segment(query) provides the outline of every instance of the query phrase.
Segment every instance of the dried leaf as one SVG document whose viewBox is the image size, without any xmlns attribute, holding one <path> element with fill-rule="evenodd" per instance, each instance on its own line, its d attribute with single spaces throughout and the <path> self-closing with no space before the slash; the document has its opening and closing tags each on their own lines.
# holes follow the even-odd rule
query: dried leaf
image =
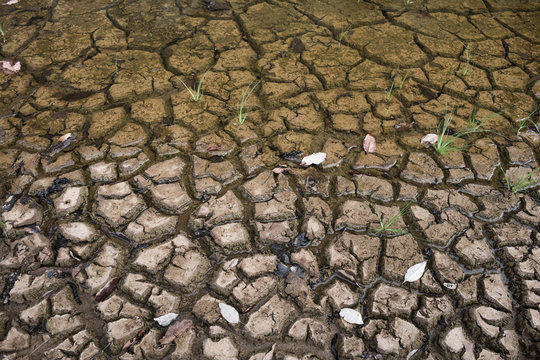
<svg viewBox="0 0 540 360">
<path fill-rule="evenodd" d="M 404 123 L 400 123 L 394 126 L 397 131 L 401 131 L 404 132 L 412 130 L 414 123 L 415 122 L 402 122 Z"/>
<path fill-rule="evenodd" d="M 6 60 L 2 60 L 4 61 L 0 61 L 0 70 L 5 73 L 8 74 L 13 74 L 18 73 L 21 69 L 21 65 L 20 61 L 14 62 L 15 61 Z"/>
<path fill-rule="evenodd" d="M 443 286 L 444 286 L 449 289 L 452 290 L 458 289 L 457 288 L 457 284 L 445 282 L 444 281 Z"/>
<path fill-rule="evenodd" d="M 239 261 L 238 257 L 227 262 L 223 265 L 223 270 L 227 271 L 237 266 L 237 265 Z"/>
<path fill-rule="evenodd" d="M 183 319 L 185 320 L 179 320 L 175 321 L 172 325 L 170 325 L 165 334 L 160 340 L 160 344 L 166 344 L 171 343 L 174 339 L 182 334 L 193 325 L 191 320 Z"/>
<path fill-rule="evenodd" d="M 2 5 L 13 5 L 18 3 L 20 1 L 18 0 L 10 0 L 5 3 Z"/>
<path fill-rule="evenodd" d="M 232 324 L 237 324 L 239 321 L 239 314 L 237 310 L 233 307 L 229 305 L 223 303 L 219 303 L 220 311 L 223 318 L 228 322 Z"/>
<path fill-rule="evenodd" d="M 135 344 L 141 341 L 144 336 L 145 332 L 146 331 L 142 330 L 137 334 L 138 335 L 127 342 L 126 342 L 122 348 L 122 351 L 128 349 Z"/>
<path fill-rule="evenodd" d="M 121 278 L 122 277 L 115 277 L 107 282 L 107 284 L 100 290 L 98 292 L 95 297 L 95 302 L 100 302 L 106 299 L 115 289 L 117 285 Z"/>
<path fill-rule="evenodd" d="M 275 174 L 279 174 L 282 173 L 287 170 L 287 165 L 278 165 L 278 167 L 277 167 L 272 170 Z"/>
<path fill-rule="evenodd" d="M 353 309 L 349 308 L 342 308 L 340 312 L 340 316 L 347 322 L 353 324 L 362 325 L 363 323 L 362 315 L 357 311 Z"/>
<path fill-rule="evenodd" d="M 418 263 L 410 267 L 407 271 L 405 275 L 403 283 L 408 282 L 413 282 L 420 279 L 424 273 L 427 264 L 427 260 L 420 263 Z"/>
<path fill-rule="evenodd" d="M 436 134 L 430 133 L 432 134 L 428 134 L 421 138 L 421 145 L 431 145 L 435 144 L 438 140 L 438 135 Z"/>
<path fill-rule="evenodd" d="M 275 346 L 276 348 L 276 343 L 274 343 L 270 351 L 266 354 L 265 355 L 262 360 L 272 360 L 274 356 Z"/>
<path fill-rule="evenodd" d="M 320 153 L 315 153 L 307 156 L 302 159 L 301 164 L 301 165 L 308 166 L 313 164 L 316 165 L 321 164 L 326 158 L 326 153 L 318 152 Z"/>
<path fill-rule="evenodd" d="M 48 260 L 51 254 L 49 250 L 50 249 L 44 248 L 38 253 L 37 258 L 40 263 L 42 263 Z"/>
<path fill-rule="evenodd" d="M 406 360 L 408 360 L 417 353 L 418 349 L 412 349 L 414 350 L 410 351 L 406 358 Z"/>
<path fill-rule="evenodd" d="M 175 313 L 168 313 L 164 315 L 153 319 L 161 326 L 166 326 L 170 325 L 170 323 L 176 319 L 179 315 Z"/>
<path fill-rule="evenodd" d="M 213 151 L 217 151 L 222 149 L 222 147 L 218 145 L 211 145 L 213 146 L 209 146 L 206 150 L 208 152 Z"/>
<path fill-rule="evenodd" d="M 376 141 L 374 137 L 372 135 L 368 134 L 367 134 L 364 139 L 363 144 L 363 148 L 366 153 L 374 153 L 376 149 Z"/>
</svg>

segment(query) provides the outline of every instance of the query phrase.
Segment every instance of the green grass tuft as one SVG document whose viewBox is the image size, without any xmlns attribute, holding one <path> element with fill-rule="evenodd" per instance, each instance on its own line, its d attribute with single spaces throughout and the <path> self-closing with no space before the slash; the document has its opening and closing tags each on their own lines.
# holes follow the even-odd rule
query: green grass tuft
<svg viewBox="0 0 540 360">
<path fill-rule="evenodd" d="M 516 193 L 524 190 L 535 180 L 531 179 L 533 174 L 540 170 L 540 166 L 530 172 L 526 173 L 520 175 L 517 180 L 513 181 L 510 179 L 506 171 L 504 171 L 501 166 L 501 170 L 505 178 L 505 182 L 506 188 L 512 192 L 512 193 Z"/>
<path fill-rule="evenodd" d="M 202 89 L 202 85 L 205 77 L 210 70 L 206 70 L 208 71 L 204 72 L 200 80 L 194 84 L 194 85 L 193 89 L 189 88 L 181 79 L 180 81 L 190 94 L 195 102 L 197 102 L 201 99 L 203 94 L 201 90 Z"/>
<path fill-rule="evenodd" d="M 527 127 L 528 125 L 532 125 L 536 130 L 536 131 L 540 133 L 540 129 L 537 124 L 533 121 L 531 117 L 537 112 L 539 108 L 537 107 L 526 117 L 516 120 L 518 122 L 519 126 L 517 133 L 518 137 L 519 136 L 521 131 Z"/>
<path fill-rule="evenodd" d="M 246 119 L 247 113 L 244 113 L 244 111 L 245 105 L 249 97 L 260 82 L 261 81 L 257 81 L 253 86 L 250 85 L 254 82 L 252 81 L 248 86 L 248 90 L 243 92 L 242 98 L 239 109 L 238 110 L 238 114 L 237 121 L 240 126 L 244 123 Z"/>
<path fill-rule="evenodd" d="M 394 222 L 395 222 L 405 214 L 408 210 L 411 204 L 412 203 L 409 203 L 395 215 L 392 218 L 385 222 L 383 222 L 382 215 L 375 209 L 379 222 L 380 226 L 374 231 L 377 233 L 385 232 L 389 232 L 397 234 L 403 234 L 407 233 L 407 231 L 399 229 L 395 229 L 391 227 Z"/>
</svg>

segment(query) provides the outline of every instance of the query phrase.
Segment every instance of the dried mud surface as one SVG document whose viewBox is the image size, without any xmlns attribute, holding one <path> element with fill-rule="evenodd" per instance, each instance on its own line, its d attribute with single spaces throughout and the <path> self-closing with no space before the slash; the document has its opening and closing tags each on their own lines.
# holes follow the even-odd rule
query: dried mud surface
<svg viewBox="0 0 540 360">
<path fill-rule="evenodd" d="M 262 359 L 276 343 L 274 359 L 530 359 L 540 356 L 540 172 L 535 172 L 525 190 L 513 193 L 505 189 L 503 169 L 512 181 L 538 167 L 540 159 L 539 107 L 540 89 L 539 2 L 514 0 L 426 1 L 355 0 L 177 1 L 130 0 L 22 0 L 13 5 L 0 5 L 0 58 L 22 61 L 18 74 L 0 74 L 0 221 L 0 353 L 3 359 Z M 456 141 L 460 148 L 442 155 L 419 143 L 424 134 L 435 133 L 445 117 L 452 116 L 451 133 L 469 126 L 472 115 L 487 120 L 479 130 Z M 168 344 L 161 340 L 168 329 L 152 319 L 175 312 L 188 328 Z M 403 284 L 406 269 L 425 260 L 429 261 L 421 280 Z M 233 306 L 240 312 L 240 323 L 230 324 L 220 315 L 220 302 Z M 343 308 L 354 308 L 363 315 L 364 325 L 349 324 L 338 315 Z M 323 165 L 302 167 L 301 158 L 316 151 L 328 154 Z M 194 102 L 182 82 L 192 86 L 206 72 L 201 100 Z M 237 124 L 237 110 L 244 94 L 257 84 L 246 104 L 246 123 Z M 369 132 L 378 142 L 375 154 L 363 153 L 362 141 Z M 380 232 L 377 228 L 405 208 L 405 213 L 390 225 L 394 231 Z M 54 150 L 60 136 L 72 133 L 67 148 Z M 101 290 L 108 285 L 115 289 L 106 297 Z"/>
</svg>

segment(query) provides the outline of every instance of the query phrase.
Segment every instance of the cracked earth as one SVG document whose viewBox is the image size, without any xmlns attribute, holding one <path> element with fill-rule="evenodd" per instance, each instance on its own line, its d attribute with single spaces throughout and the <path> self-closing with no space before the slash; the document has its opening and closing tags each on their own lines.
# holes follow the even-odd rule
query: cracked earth
<svg viewBox="0 0 540 360">
<path fill-rule="evenodd" d="M 539 107 L 540 91 L 540 2 L 532 0 L 420 0 L 407 4 L 400 0 L 277 0 L 255 1 L 143 0 L 22 0 L 12 5 L 0 5 L 0 58 L 21 61 L 22 68 L 17 74 L 0 73 L 0 293 L 0 354 L 3 359 L 171 359 L 262 360 L 275 343 L 275 360 L 356 359 L 530 359 L 540 357 L 540 173 L 535 171 L 522 191 L 510 192 L 504 184 L 538 168 L 540 159 Z M 450 134 L 466 128 L 474 117 L 483 121 L 480 131 L 465 134 L 453 144 L 460 147 L 443 155 L 419 142 L 424 135 L 439 132 L 444 119 L 451 117 Z M 173 312 L 188 325 L 168 342 L 163 340 L 167 329 L 153 319 Z M 428 265 L 420 280 L 403 283 L 408 267 L 426 260 Z M 345 307 L 361 312 L 364 325 L 347 323 L 338 313 Z M 328 154 L 322 165 L 303 167 L 299 160 L 316 151 Z M 240 321 L 232 325 L 221 315 L 220 302 L 239 311 Z M 183 84 L 194 86 L 205 72 L 201 99 L 195 103 Z M 238 124 L 238 106 L 252 86 L 256 86 L 246 103 L 247 120 Z M 363 152 L 362 141 L 369 132 L 378 142 L 374 153 Z M 386 232 L 377 229 L 402 211 Z M 110 286 L 113 291 L 105 296 L 101 290 Z"/>
</svg>

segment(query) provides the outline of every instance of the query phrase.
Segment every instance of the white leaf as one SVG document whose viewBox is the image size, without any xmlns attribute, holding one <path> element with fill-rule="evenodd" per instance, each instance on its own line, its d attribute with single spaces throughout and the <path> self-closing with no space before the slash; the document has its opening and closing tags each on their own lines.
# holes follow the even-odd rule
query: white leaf
<svg viewBox="0 0 540 360">
<path fill-rule="evenodd" d="M 447 288 L 451 290 L 455 290 L 457 288 L 457 284 L 445 282 L 442 284 Z"/>
<path fill-rule="evenodd" d="M 18 0 L 10 0 L 5 3 L 2 5 L 13 5 L 18 3 L 20 1 Z"/>
<path fill-rule="evenodd" d="M 219 303 L 220 311 L 223 318 L 228 322 L 232 324 L 237 324 L 239 321 L 239 314 L 237 310 L 233 307 L 229 305 L 223 303 Z"/>
<path fill-rule="evenodd" d="M 342 308 L 340 312 L 340 316 L 347 322 L 353 324 L 362 325 L 363 323 L 362 315 L 357 311 L 353 309 L 349 308 Z"/>
<path fill-rule="evenodd" d="M 363 148 L 366 153 L 374 153 L 376 149 L 376 141 L 374 137 L 372 135 L 368 134 L 367 134 L 364 139 L 363 144 Z"/>
<path fill-rule="evenodd" d="M 427 263 L 427 261 L 423 261 L 423 262 L 415 264 L 408 269 L 405 275 L 403 283 L 408 282 L 413 282 L 420 279 L 424 273 Z"/>
<path fill-rule="evenodd" d="M 315 153 L 305 157 L 302 159 L 301 164 L 307 166 L 314 164 L 317 165 L 323 163 L 326 158 L 326 153 L 318 152 L 320 153 Z"/>
<path fill-rule="evenodd" d="M 438 139 L 438 135 L 436 134 L 430 133 L 432 134 L 428 134 L 423 137 L 422 136 L 421 143 L 423 145 L 431 145 L 437 143 Z"/>
<path fill-rule="evenodd" d="M 21 64 L 20 61 L 15 62 L 7 60 L 2 60 L 4 61 L 0 61 L 0 70 L 7 74 L 14 74 L 19 72 L 21 68 Z"/>
<path fill-rule="evenodd" d="M 276 346 L 276 344 L 273 344 L 273 345 L 270 351 L 264 356 L 262 360 L 272 360 L 274 355 L 274 351 Z"/>
<path fill-rule="evenodd" d="M 412 349 L 414 350 L 410 351 L 406 358 L 406 360 L 408 360 L 419 350 L 417 349 Z"/>
<path fill-rule="evenodd" d="M 227 262 L 223 265 L 223 269 L 226 271 L 236 267 L 239 261 L 238 257 Z"/>
<path fill-rule="evenodd" d="M 167 326 L 179 316 L 178 314 L 174 313 L 168 313 L 160 317 L 154 318 L 155 321 L 161 326 Z"/>
</svg>

